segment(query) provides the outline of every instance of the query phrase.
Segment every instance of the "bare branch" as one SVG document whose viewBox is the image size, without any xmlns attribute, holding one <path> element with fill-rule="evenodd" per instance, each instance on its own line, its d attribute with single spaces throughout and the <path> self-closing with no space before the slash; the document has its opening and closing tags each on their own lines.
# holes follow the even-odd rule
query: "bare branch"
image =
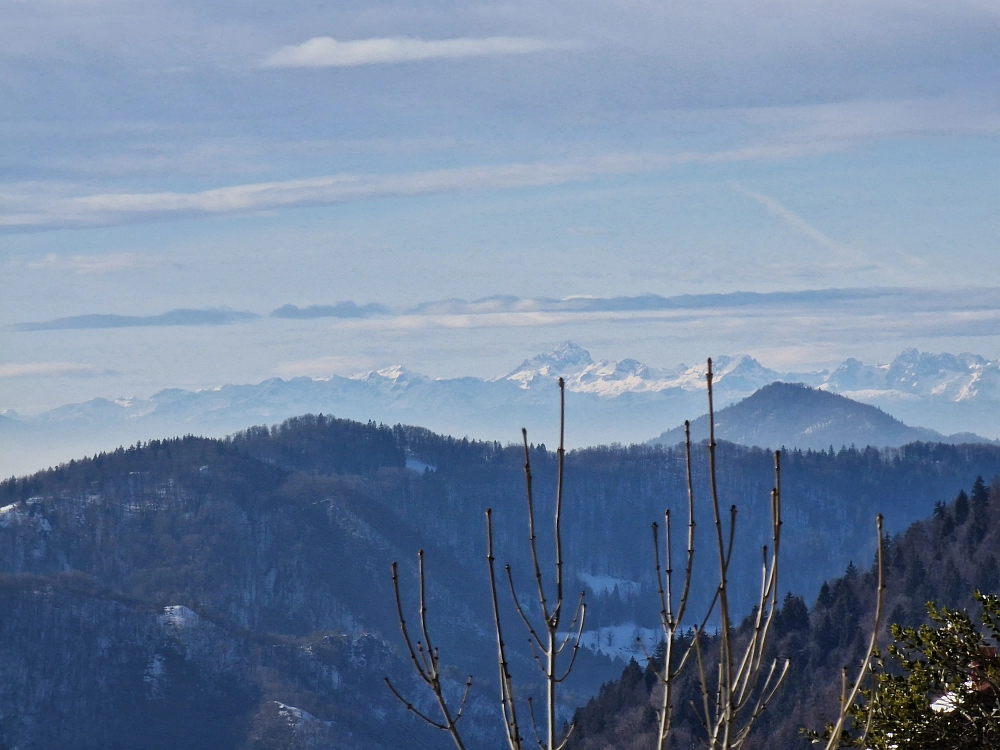
<svg viewBox="0 0 1000 750">
<path fill-rule="evenodd" d="M 668 559 L 667 572 L 667 582 L 665 586 L 659 551 L 658 524 L 654 521 L 651 525 L 653 539 L 655 576 L 660 604 L 660 615 L 662 624 L 665 630 L 670 627 L 670 605 L 666 590 L 669 586 L 669 577 L 670 565 Z M 669 520 L 669 510 L 665 510 L 665 525 L 668 540 L 670 531 Z"/>
<path fill-rule="evenodd" d="M 578 644 L 582 636 L 583 622 L 586 613 L 585 596 L 586 591 L 581 591 L 581 595 L 565 637 L 556 651 L 557 654 L 561 653 L 573 638 L 573 634 L 574 630 L 578 630 L 578 635 L 575 637 Z M 579 628 L 576 627 L 579 622 Z"/>
<path fill-rule="evenodd" d="M 581 619 L 580 628 L 577 633 L 576 640 L 573 647 L 570 661 L 565 670 L 562 676 L 555 679 L 555 682 L 560 683 L 566 680 L 574 665 L 580 648 L 580 642 L 582 635 L 583 619 Z"/>
<path fill-rule="evenodd" d="M 558 627 L 563 599 L 563 564 L 561 534 L 561 516 L 564 485 L 565 457 L 565 382 L 561 376 L 558 381 L 560 393 L 560 412 L 559 445 L 557 451 L 558 466 L 557 471 L 557 486 L 554 519 L 554 535 L 556 590 L 556 604 L 551 616 L 553 628 Z"/>
<path fill-rule="evenodd" d="M 575 721 L 568 726 L 566 735 L 557 747 L 556 750 L 564 750 L 570 739 L 576 727 Z"/>
<path fill-rule="evenodd" d="M 544 650 L 544 645 L 536 632 L 518 599 L 512 576 L 511 566 L 506 564 L 505 571 L 511 594 L 515 607 L 523 622 L 539 649 Z"/>
<path fill-rule="evenodd" d="M 695 548 L 694 543 L 695 526 L 694 503 L 694 494 L 691 461 L 690 421 L 685 421 L 685 453 L 688 505 L 688 524 L 687 557 L 685 568 L 685 580 L 680 604 L 676 618 L 678 622 L 682 621 L 686 608 L 691 585 L 694 553 Z"/>
<path fill-rule="evenodd" d="M 877 558 L 877 590 L 875 618 L 866 654 L 860 667 L 858 675 L 849 693 L 846 689 L 847 681 L 847 667 L 843 670 L 841 704 L 839 714 L 833 728 L 825 750 L 833 750 L 838 747 L 845 722 L 850 708 L 854 703 L 860 690 L 862 683 L 869 670 L 871 661 L 877 645 L 877 640 L 880 630 L 883 611 L 885 585 L 884 580 L 884 558 L 883 518 L 880 513 L 876 519 L 878 537 Z"/>
<path fill-rule="evenodd" d="M 533 707 L 533 700 L 529 696 L 526 700 L 529 710 L 529 714 L 536 742 L 541 750 L 547 750 L 540 737 Z"/>
<path fill-rule="evenodd" d="M 497 648 L 500 686 L 501 690 L 501 704 L 508 744 L 511 750 L 522 750 L 522 740 L 517 719 L 511 679 L 503 636 L 496 585 L 495 566 L 495 558 L 493 553 L 492 511 L 489 507 L 486 511 L 487 539 L 488 548 L 487 553 L 488 568 L 494 619 L 494 625 L 497 638 Z"/>
<path fill-rule="evenodd" d="M 530 549 L 531 553 L 539 601 L 543 618 L 547 620 L 549 617 L 541 570 L 538 557 L 535 527 L 533 491 L 533 480 L 531 471 L 529 447 L 526 428 L 522 428 L 522 432 L 525 460 L 524 468 L 526 481 L 526 491 Z"/>
<path fill-rule="evenodd" d="M 418 657 L 414 649 L 406 626 L 406 622 L 402 608 L 398 579 L 398 567 L 395 561 L 391 564 L 392 576 L 392 580 L 397 610 L 397 615 L 403 637 L 413 664 L 422 680 L 427 682 L 429 678 L 427 674 L 424 670 L 423 659 Z"/>
<path fill-rule="evenodd" d="M 398 619 L 405 644 L 417 674 L 432 692 L 442 716 L 442 721 L 435 721 L 420 711 L 400 694 L 388 677 L 384 678 L 389 690 L 409 711 L 431 726 L 450 734 L 458 750 L 465 750 L 463 742 L 457 728 L 457 722 L 461 717 L 472 683 L 472 677 L 470 676 L 458 711 L 453 718 L 444 695 L 438 665 L 438 652 L 430 642 L 426 617 L 425 574 L 422 549 L 418 553 L 419 598 L 420 602 L 419 616 L 424 642 L 417 641 L 415 650 L 411 640 L 404 617 L 399 586 L 397 562 L 391 563 L 392 579 Z"/>
<path fill-rule="evenodd" d="M 464 711 L 474 678 L 470 675 L 466 683 L 464 693 L 454 720 L 457 722 L 461 717 Z"/>
<path fill-rule="evenodd" d="M 417 709 L 399 693 L 387 676 L 384 680 L 389 689 L 393 694 L 406 708 L 428 724 L 440 730 L 448 731 L 448 726 L 435 721 L 425 715 Z"/>
</svg>

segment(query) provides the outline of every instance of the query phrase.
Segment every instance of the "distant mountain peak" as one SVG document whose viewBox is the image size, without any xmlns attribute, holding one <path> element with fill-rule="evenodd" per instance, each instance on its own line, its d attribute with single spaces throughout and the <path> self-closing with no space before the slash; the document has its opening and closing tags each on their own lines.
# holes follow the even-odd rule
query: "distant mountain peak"
<svg viewBox="0 0 1000 750">
<path fill-rule="evenodd" d="M 950 442 L 989 442 L 977 436 L 966 434 L 947 437 L 933 430 L 909 426 L 880 409 L 825 390 L 798 383 L 774 382 L 762 388 L 744 400 L 715 412 L 715 434 L 717 439 L 747 445 L 771 448 L 790 447 L 809 449 L 824 449 L 828 447 L 855 446 L 893 447 L 919 441 Z M 671 445 L 684 440 L 684 427 L 676 427 L 650 442 L 657 444 Z M 708 419 L 706 414 L 691 423 L 691 436 L 696 442 L 708 437 Z"/>
<path fill-rule="evenodd" d="M 429 380 L 424 376 L 416 373 L 401 365 L 394 365 L 377 370 L 359 373 L 351 376 L 351 380 L 361 381 L 388 386 L 393 389 L 402 389 Z"/>
<path fill-rule="evenodd" d="M 541 353 L 523 362 L 514 372 L 529 370 L 546 371 L 546 374 L 561 372 L 575 372 L 594 363 L 590 352 L 569 340 L 561 343 L 549 351 Z"/>
<path fill-rule="evenodd" d="M 594 364 L 593 360 L 589 352 L 573 342 L 565 341 L 552 349 L 525 360 L 517 368 L 501 378 L 507 380 L 518 382 L 522 388 L 527 389 L 537 377 L 552 378 L 578 374 L 588 367 Z"/>
</svg>

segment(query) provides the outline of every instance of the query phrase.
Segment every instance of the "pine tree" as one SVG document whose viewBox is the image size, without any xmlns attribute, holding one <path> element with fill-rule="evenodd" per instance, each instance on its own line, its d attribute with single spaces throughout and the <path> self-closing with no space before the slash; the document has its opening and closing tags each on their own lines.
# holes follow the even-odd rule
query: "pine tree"
<svg viewBox="0 0 1000 750">
<path fill-rule="evenodd" d="M 977 476 L 972 488 L 972 493 L 971 498 L 973 510 L 977 511 L 984 508 L 989 502 L 989 490 L 985 484 L 982 476 Z"/>
<path fill-rule="evenodd" d="M 816 605 L 816 609 L 826 609 L 833 605 L 834 598 L 828 583 L 824 581 L 821 586 Z"/>
<path fill-rule="evenodd" d="M 956 524 L 961 525 L 965 523 L 969 513 L 969 498 L 963 489 L 954 500 L 954 515 Z"/>
<path fill-rule="evenodd" d="M 977 589 L 984 594 L 994 594 L 1000 586 L 1000 567 L 995 556 L 991 554 L 980 566 L 977 572 L 975 584 Z"/>
</svg>

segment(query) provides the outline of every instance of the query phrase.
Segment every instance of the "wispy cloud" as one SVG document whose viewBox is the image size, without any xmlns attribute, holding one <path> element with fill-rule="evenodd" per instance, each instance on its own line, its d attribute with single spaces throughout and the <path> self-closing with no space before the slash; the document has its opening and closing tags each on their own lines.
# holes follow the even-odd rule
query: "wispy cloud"
<svg viewBox="0 0 1000 750">
<path fill-rule="evenodd" d="M 778 129 L 787 138 L 799 141 L 838 140 L 867 141 L 912 136 L 996 135 L 1000 130 L 1000 110 L 994 100 L 954 94 L 942 97 L 914 99 L 865 99 L 793 106 L 770 106 L 729 110 L 727 116 L 744 120 L 752 125 Z M 715 113 L 691 112 L 690 117 L 715 116 Z"/>
<path fill-rule="evenodd" d="M 302 308 L 291 304 L 287 304 L 271 312 L 270 317 L 275 318 L 298 319 L 310 319 L 327 317 L 342 318 L 365 318 L 377 315 L 387 315 L 392 313 L 387 306 L 375 303 L 359 305 L 349 300 L 330 305 L 313 305 Z"/>
<path fill-rule="evenodd" d="M 617 153 L 566 162 L 516 163 L 378 175 L 344 173 L 315 178 L 244 184 L 193 192 L 113 193 L 67 197 L 17 191 L 0 192 L 0 230 L 12 231 L 67 227 L 105 226 L 174 216 L 213 215 L 264 211 L 300 206 L 327 205 L 379 198 L 468 191 L 499 190 L 548 186 L 590 181 L 601 177 L 664 170 L 680 165 L 782 160 L 831 151 L 830 145 L 779 144 L 710 152 L 687 152 L 675 154 L 643 153 Z"/>
<path fill-rule="evenodd" d="M 562 298 L 528 298 L 509 295 L 499 295 L 473 300 L 455 298 L 425 302 L 409 308 L 393 310 L 383 305 L 346 303 L 327 306 L 319 305 L 303 308 L 288 305 L 273 312 L 271 317 L 321 317 L 317 315 L 277 315 L 288 308 L 299 311 L 338 309 L 345 304 L 356 310 L 377 309 L 379 317 L 412 318 L 480 317 L 493 315 L 582 314 L 636 314 L 743 309 L 747 310 L 802 309 L 891 309 L 904 308 L 916 311 L 953 310 L 1000 310 L 994 288 L 936 289 L 909 287 L 871 287 L 867 288 L 827 288 L 770 292 L 739 292 L 666 296 L 652 294 L 613 297 L 573 296 Z M 374 317 L 370 315 L 337 315 L 343 318 Z"/>
<path fill-rule="evenodd" d="M 112 374 L 112 372 L 96 368 L 90 365 L 68 362 L 34 362 L 36 363 L 0 364 L 0 378 L 28 378 L 51 377 L 89 377 Z"/>
<path fill-rule="evenodd" d="M 898 249 L 876 253 L 869 249 L 863 251 L 854 245 L 836 240 L 820 230 L 804 218 L 773 197 L 751 190 L 736 184 L 734 190 L 760 203 L 771 215 L 827 252 L 827 256 L 820 262 L 788 262 L 770 265 L 772 270 L 787 277 L 798 276 L 803 279 L 822 278 L 831 272 L 857 271 L 879 271 L 887 273 L 898 282 L 911 281 L 914 270 L 925 271 L 926 262 Z M 878 259 L 877 255 L 890 256 L 893 262 Z"/>
<path fill-rule="evenodd" d="M 113 314 L 91 314 L 66 317 L 48 321 L 23 323 L 11 326 L 11 330 L 24 332 L 33 331 L 103 329 L 141 327 L 210 325 L 221 325 L 252 320 L 260 317 L 254 313 L 221 309 L 177 309 L 162 314 L 150 316 L 128 316 Z"/>
<path fill-rule="evenodd" d="M 783 223 L 797 231 L 821 247 L 836 253 L 843 253 L 856 254 L 855 250 L 849 246 L 833 239 L 815 227 L 798 214 L 789 209 L 773 197 L 753 191 L 738 185 L 733 187 L 738 192 L 753 199 L 765 207 L 770 214 L 778 219 Z"/>
<path fill-rule="evenodd" d="M 521 55 L 545 51 L 570 49 L 579 45 L 572 41 L 500 36 L 481 38 L 460 38 L 432 40 L 404 37 L 374 38 L 344 41 L 328 36 L 319 36 L 299 44 L 281 47 L 269 55 L 263 63 L 263 67 L 274 68 L 301 67 L 347 67 L 376 64 L 503 55 Z"/>
<path fill-rule="evenodd" d="M 64 255 L 52 253 L 25 262 L 24 266 L 33 270 L 46 270 L 86 275 L 133 271 L 145 268 L 162 266 L 166 264 L 162 259 L 145 257 L 131 253 L 118 253 L 98 255 Z"/>
<path fill-rule="evenodd" d="M 471 300 L 454 298 L 425 302 L 409 308 L 393 308 L 377 303 L 359 304 L 351 301 L 301 307 L 288 304 L 269 313 L 272 319 L 299 320 L 336 319 L 339 325 L 356 329 L 387 328 L 541 326 L 583 321 L 649 320 L 709 317 L 720 314 L 769 315 L 778 310 L 802 310 L 859 314 L 893 314 L 900 310 L 930 314 L 948 312 L 969 316 L 1000 313 L 998 289 L 990 287 L 874 287 L 866 288 L 826 288 L 770 292 L 740 292 L 667 296 L 652 294 L 613 297 L 575 296 L 556 298 L 499 295 Z M 249 323 L 262 319 L 257 313 L 224 309 L 180 309 L 153 316 L 90 314 L 9 326 L 7 330 L 20 332 L 174 326 L 204 326 Z"/>
</svg>

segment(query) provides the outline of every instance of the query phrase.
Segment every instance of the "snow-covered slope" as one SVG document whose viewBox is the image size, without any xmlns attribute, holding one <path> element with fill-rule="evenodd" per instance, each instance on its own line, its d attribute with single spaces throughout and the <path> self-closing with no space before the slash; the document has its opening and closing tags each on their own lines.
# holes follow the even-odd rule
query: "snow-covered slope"
<svg viewBox="0 0 1000 750">
<path fill-rule="evenodd" d="M 227 385 L 196 391 L 169 389 L 147 398 L 98 399 L 64 406 L 32 417 L 9 415 L 0 420 L 0 474 L 22 473 L 85 454 L 140 440 L 186 433 L 220 436 L 254 424 L 273 423 L 301 413 L 322 413 L 362 420 L 418 424 L 442 432 L 485 439 L 517 440 L 523 425 L 537 442 L 554 442 L 557 412 L 556 380 L 565 377 L 568 393 L 568 436 L 573 445 L 643 442 L 674 425 L 705 412 L 705 364 L 655 368 L 631 358 L 596 362 L 588 351 L 570 342 L 526 360 L 509 373 L 492 379 L 464 378 L 433 379 L 398 366 L 356 374 L 348 377 L 273 379 L 250 385 Z M 747 397 L 773 381 L 803 383 L 879 407 L 900 420 L 944 433 L 974 432 L 990 438 L 1000 437 L 1000 362 L 972 354 L 929 354 L 910 348 L 888 363 L 866 364 L 850 358 L 831 372 L 779 372 L 745 354 L 714 358 L 716 406 L 720 409 Z"/>
</svg>

